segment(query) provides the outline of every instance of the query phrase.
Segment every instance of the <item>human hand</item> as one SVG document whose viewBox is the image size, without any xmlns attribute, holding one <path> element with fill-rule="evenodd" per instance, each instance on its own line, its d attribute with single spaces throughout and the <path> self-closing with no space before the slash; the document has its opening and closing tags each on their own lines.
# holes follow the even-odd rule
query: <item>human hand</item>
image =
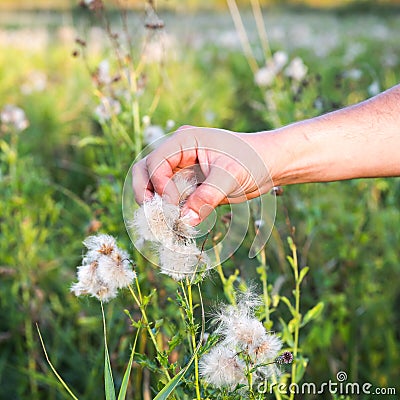
<svg viewBox="0 0 400 400">
<path fill-rule="evenodd" d="M 242 202 L 267 192 L 273 185 L 268 169 L 263 160 L 256 150 L 257 146 L 257 134 L 238 133 L 211 128 L 185 127 L 181 128 L 146 157 L 134 165 L 132 171 L 134 192 L 136 200 L 139 204 L 152 197 L 155 192 L 161 195 L 169 202 L 175 204 L 179 204 L 179 191 L 171 178 L 179 170 L 196 166 L 199 171 L 197 178 L 200 184 L 196 189 L 187 199 L 182 209 L 182 216 L 186 217 L 191 225 L 196 225 L 206 218 L 217 205 Z"/>
</svg>

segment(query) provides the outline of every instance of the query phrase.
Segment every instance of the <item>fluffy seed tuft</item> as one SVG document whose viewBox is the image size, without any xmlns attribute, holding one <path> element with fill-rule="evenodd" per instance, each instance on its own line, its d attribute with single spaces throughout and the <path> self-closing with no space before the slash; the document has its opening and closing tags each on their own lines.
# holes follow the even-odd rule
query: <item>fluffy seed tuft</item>
<svg viewBox="0 0 400 400">
<path fill-rule="evenodd" d="M 207 268 L 210 263 L 209 258 L 196 246 L 195 237 L 197 232 L 196 228 L 186 224 L 184 220 L 180 215 L 181 208 L 184 204 L 188 196 L 195 190 L 197 183 L 194 172 L 190 170 L 183 170 L 174 175 L 172 179 L 180 194 L 180 199 L 179 206 L 167 203 L 161 196 L 156 193 L 153 198 L 147 201 L 135 212 L 133 220 L 130 225 L 135 229 L 139 238 L 135 244 L 138 248 L 142 247 L 145 241 L 150 241 L 159 256 L 159 262 L 162 273 L 168 275 L 178 281 L 183 279 L 188 276 L 192 276 L 202 268 Z"/>
<path fill-rule="evenodd" d="M 82 261 L 82 265 L 78 267 L 77 277 L 79 281 L 72 285 L 71 290 L 76 296 L 86 295 L 90 295 L 104 302 L 111 300 L 117 296 L 117 290 L 128 286 L 135 278 L 136 274 L 131 268 L 131 263 L 128 253 L 122 250 L 117 246 L 115 238 L 109 235 L 101 234 L 94 236 L 90 236 L 85 239 L 83 243 L 88 250 Z"/>
</svg>

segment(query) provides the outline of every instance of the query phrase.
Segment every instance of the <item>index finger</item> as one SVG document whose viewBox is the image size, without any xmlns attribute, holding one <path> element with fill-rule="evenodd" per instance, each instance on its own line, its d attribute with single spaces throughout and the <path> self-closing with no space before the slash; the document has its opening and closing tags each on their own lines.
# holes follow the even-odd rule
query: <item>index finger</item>
<svg viewBox="0 0 400 400">
<path fill-rule="evenodd" d="M 150 180 L 146 163 L 146 159 L 142 159 L 135 164 L 132 168 L 132 184 L 135 200 L 139 205 L 146 201 L 151 199 L 154 193 L 154 189 Z"/>
<path fill-rule="evenodd" d="M 177 204 L 179 200 L 179 192 L 176 186 L 172 180 L 172 176 L 180 169 L 189 167 L 197 163 L 196 141 L 194 137 L 184 130 L 180 130 L 165 142 L 161 146 L 146 157 L 146 168 L 151 185 L 155 192 L 162 196 L 166 197 L 167 201 L 172 203 Z"/>
</svg>

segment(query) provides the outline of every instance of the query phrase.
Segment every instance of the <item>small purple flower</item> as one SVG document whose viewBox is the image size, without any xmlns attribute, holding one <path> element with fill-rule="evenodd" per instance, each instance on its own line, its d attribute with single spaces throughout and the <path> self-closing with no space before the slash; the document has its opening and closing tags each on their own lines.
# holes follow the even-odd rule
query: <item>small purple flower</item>
<svg viewBox="0 0 400 400">
<path fill-rule="evenodd" d="M 280 365 L 285 364 L 291 364 L 293 361 L 293 355 L 291 352 L 287 351 L 286 350 L 283 354 L 276 358 L 275 362 Z"/>
</svg>

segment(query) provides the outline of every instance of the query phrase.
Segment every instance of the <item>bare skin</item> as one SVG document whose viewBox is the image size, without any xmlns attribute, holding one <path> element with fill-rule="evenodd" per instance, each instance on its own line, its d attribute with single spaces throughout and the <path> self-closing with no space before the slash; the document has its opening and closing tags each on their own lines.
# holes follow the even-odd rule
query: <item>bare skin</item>
<svg viewBox="0 0 400 400">
<path fill-rule="evenodd" d="M 221 204 L 244 201 L 268 192 L 273 186 L 312 182 L 324 182 L 360 178 L 400 176 L 400 84 L 388 90 L 361 103 L 318 117 L 299 122 L 271 131 L 252 133 L 242 133 L 195 127 L 182 127 L 158 148 L 136 164 L 133 169 L 133 185 L 136 201 L 140 204 L 156 192 L 164 196 L 169 202 L 177 203 L 179 197 L 176 187 L 169 180 L 177 170 L 198 164 L 206 179 L 188 199 L 182 211 L 192 225 L 196 225 L 209 215 L 212 209 Z"/>
</svg>

